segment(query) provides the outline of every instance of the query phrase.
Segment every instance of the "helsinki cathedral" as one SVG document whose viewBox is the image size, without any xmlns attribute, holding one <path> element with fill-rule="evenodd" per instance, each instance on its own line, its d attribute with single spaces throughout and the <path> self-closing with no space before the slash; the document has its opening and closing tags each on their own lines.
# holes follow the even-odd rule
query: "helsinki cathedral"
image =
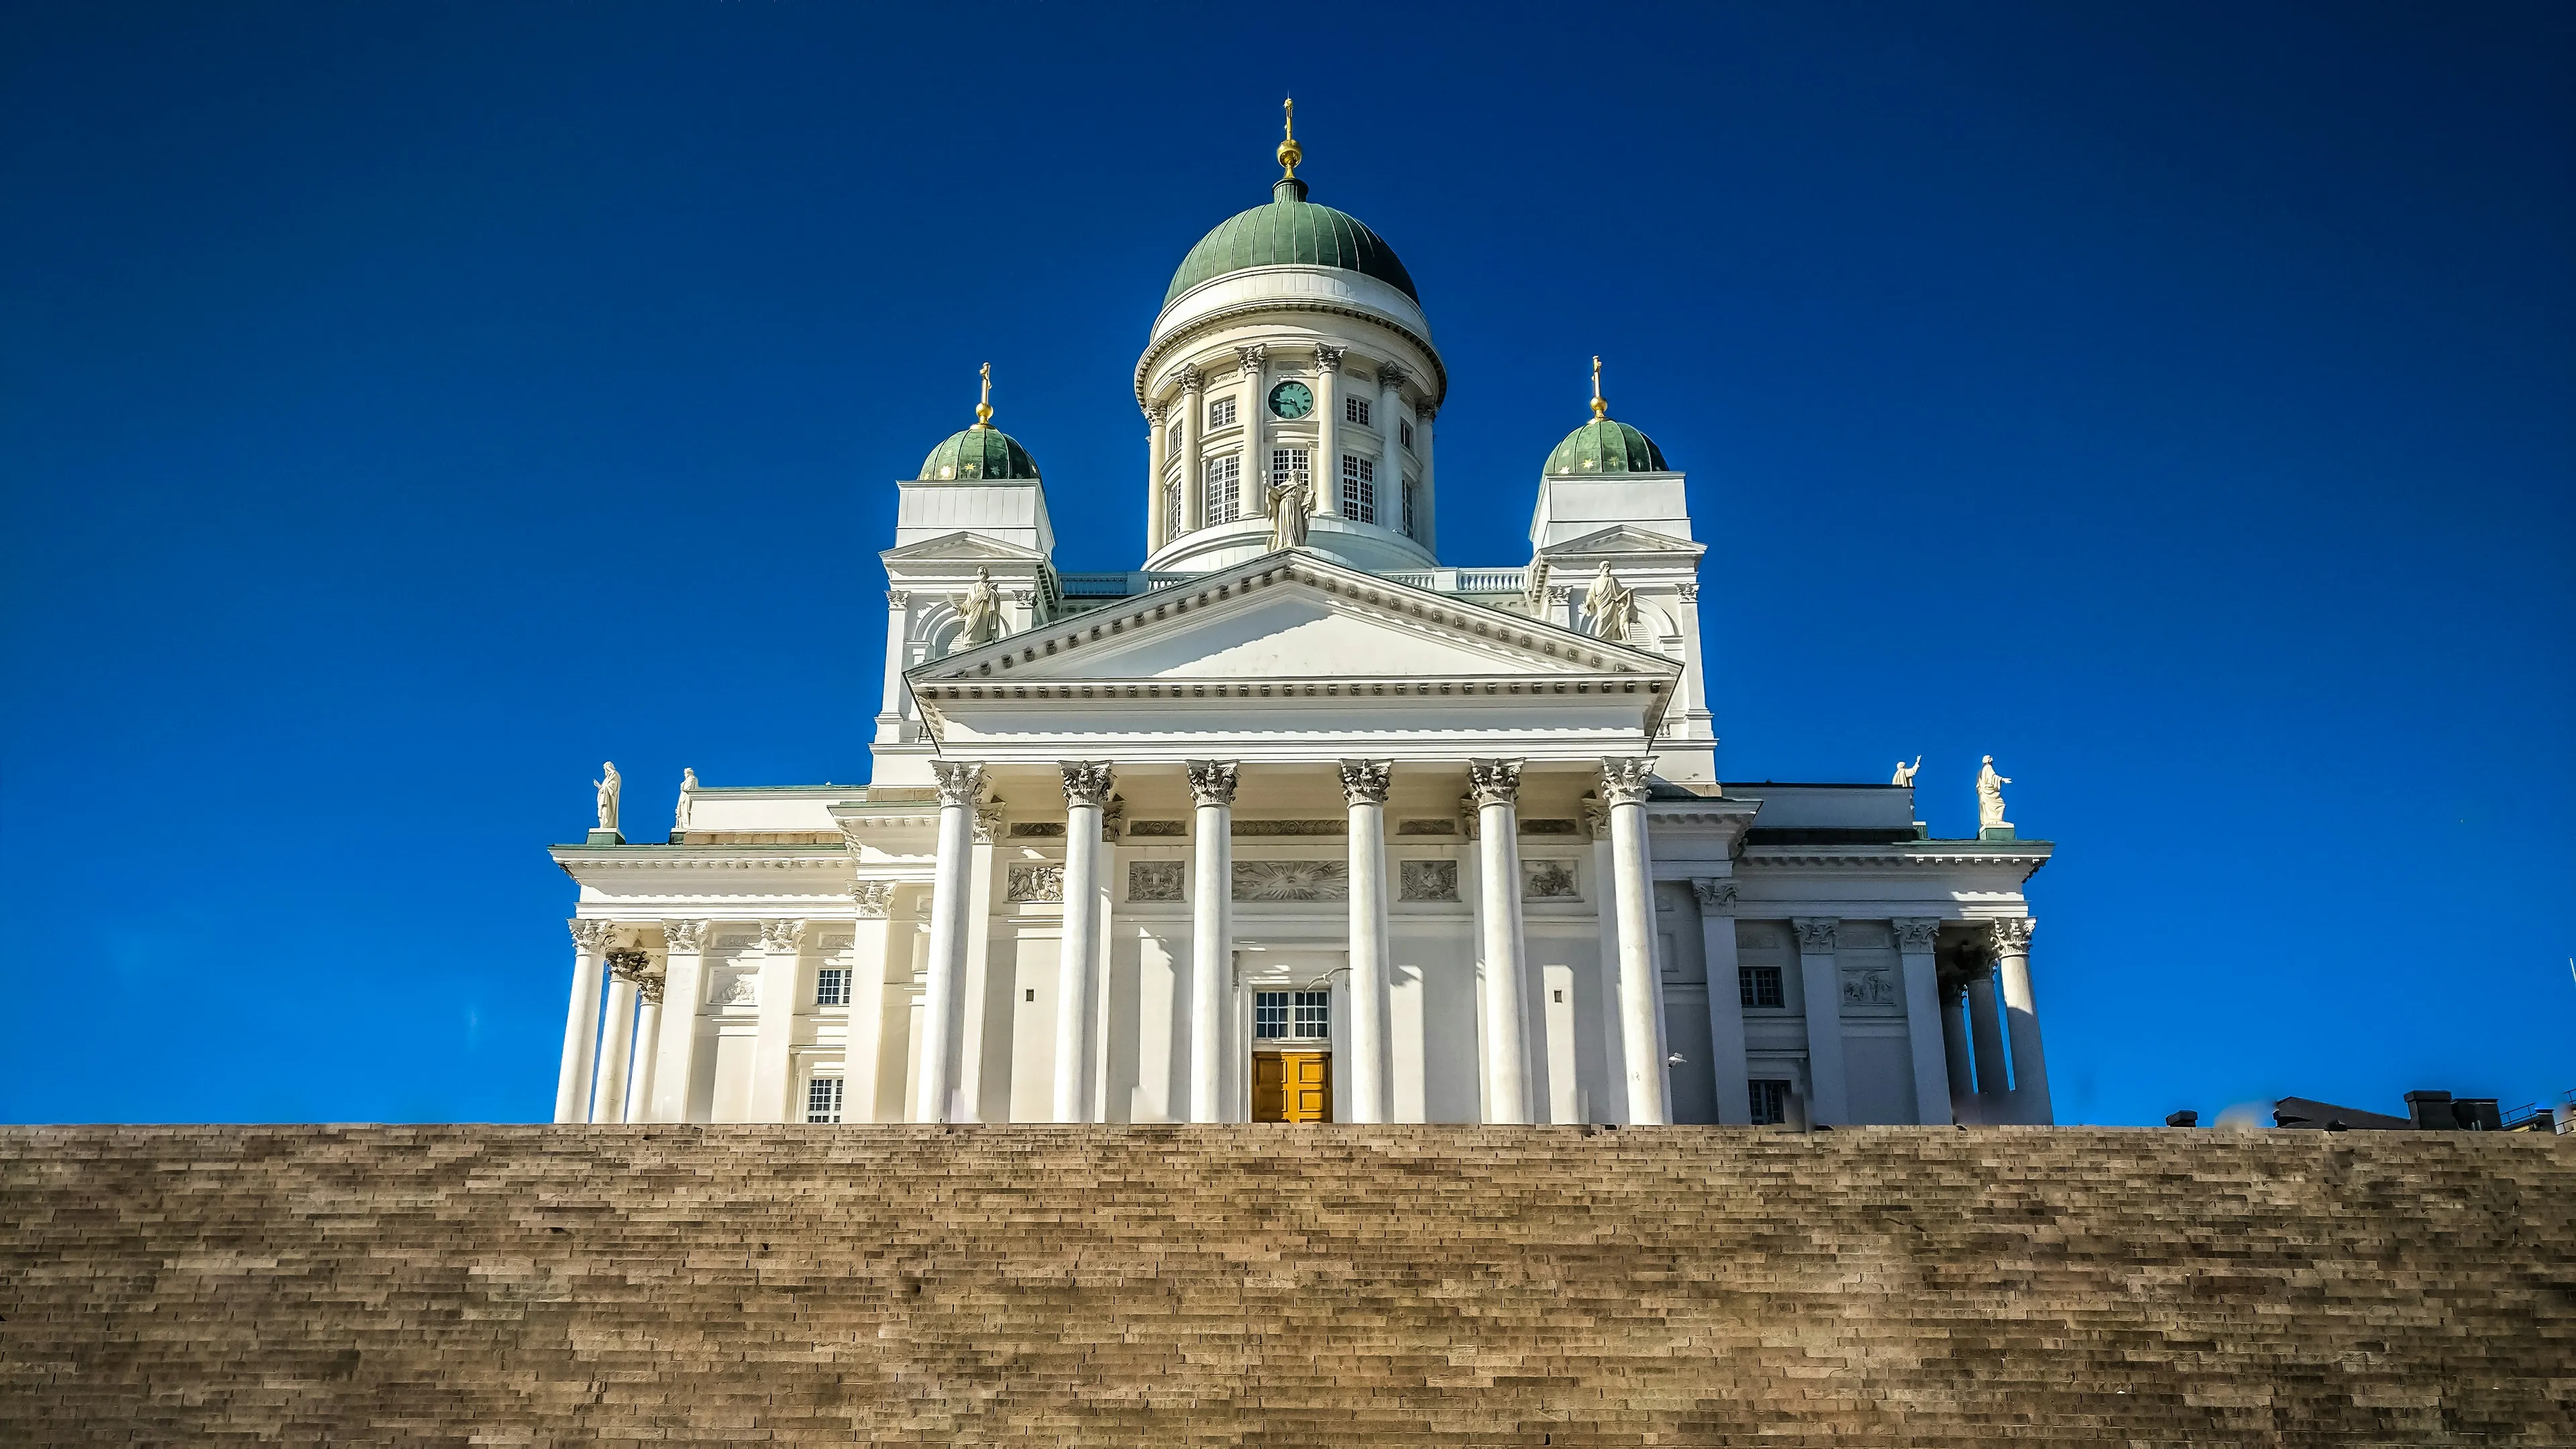
<svg viewBox="0 0 2576 1449">
<path fill-rule="evenodd" d="M 1132 376 L 1150 431 L 1139 564 L 1120 572 L 1061 568 L 1037 454 L 993 425 L 990 397 L 903 482 L 887 572 L 883 692 L 867 786 L 683 784 L 667 843 L 626 840 L 614 769 L 600 783 L 599 829 L 551 854 L 578 885 L 573 968 L 557 1122 L 1949 1124 L 2051 1121 L 2023 888 L 2051 847 L 2015 837 L 1988 762 L 1977 839 L 1935 839 L 1916 821 L 1910 768 L 1892 784 L 1720 783 L 1698 601 L 1702 559 L 1681 470 L 1595 391 L 1588 416 L 1539 461 L 1525 561 L 1486 568 L 1441 560 L 1434 428 L 1449 380 L 1412 275 L 1370 226 L 1310 198 L 1292 136 L 1269 199 L 1218 224 L 1182 256 Z"/>
</svg>

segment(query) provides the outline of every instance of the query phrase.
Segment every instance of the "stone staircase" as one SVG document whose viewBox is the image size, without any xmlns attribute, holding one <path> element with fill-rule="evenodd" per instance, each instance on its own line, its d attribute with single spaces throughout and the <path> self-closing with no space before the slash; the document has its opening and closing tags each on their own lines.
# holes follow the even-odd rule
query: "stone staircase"
<svg viewBox="0 0 2576 1449">
<path fill-rule="evenodd" d="M 1741 1129 L 1385 1128 L 441 1127 L 0 1128 L 0 1445 L 1028 1444 L 1407 1445 L 2567 1444 L 2576 1441 L 2576 1139 L 2520 1134 L 1877 1128 L 1799 1135 Z"/>
</svg>

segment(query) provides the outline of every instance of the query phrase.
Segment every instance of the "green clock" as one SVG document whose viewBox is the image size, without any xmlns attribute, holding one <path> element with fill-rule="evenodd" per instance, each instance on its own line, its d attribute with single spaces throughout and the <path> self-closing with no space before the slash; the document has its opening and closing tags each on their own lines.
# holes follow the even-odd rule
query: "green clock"
<svg viewBox="0 0 2576 1449">
<path fill-rule="evenodd" d="M 1305 384 L 1295 381 L 1286 381 L 1275 386 L 1268 395 L 1269 409 L 1279 418 L 1292 420 L 1304 417 L 1313 410 L 1314 400 L 1312 392 Z"/>
</svg>

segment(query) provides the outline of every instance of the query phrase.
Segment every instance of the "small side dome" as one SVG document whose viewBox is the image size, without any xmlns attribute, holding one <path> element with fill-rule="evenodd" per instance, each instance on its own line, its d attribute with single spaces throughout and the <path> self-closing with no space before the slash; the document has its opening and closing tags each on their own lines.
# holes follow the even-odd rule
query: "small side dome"
<svg viewBox="0 0 2576 1449">
<path fill-rule="evenodd" d="M 947 438 L 927 455 L 919 476 L 926 480 L 1000 479 L 1035 480 L 1041 475 L 1032 457 L 1018 441 L 987 424 L 979 423 Z"/>
<path fill-rule="evenodd" d="M 1609 419 L 1600 386 L 1601 362 L 1597 355 L 1593 360 L 1593 419 L 1566 436 L 1550 454 L 1543 471 L 1545 476 L 1574 476 L 1637 472 L 1671 472 L 1657 444 L 1635 427 Z"/>
<path fill-rule="evenodd" d="M 974 425 L 950 436 L 928 454 L 919 476 L 926 481 L 954 481 L 972 479 L 1037 480 L 1041 475 L 1032 457 L 1019 442 L 991 426 L 991 368 L 989 362 L 980 368 L 981 392 Z"/>
</svg>

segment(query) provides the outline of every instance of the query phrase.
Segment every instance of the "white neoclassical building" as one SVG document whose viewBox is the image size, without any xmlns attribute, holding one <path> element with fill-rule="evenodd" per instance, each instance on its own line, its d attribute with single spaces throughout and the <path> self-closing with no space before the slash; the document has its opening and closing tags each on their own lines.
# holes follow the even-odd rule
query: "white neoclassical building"
<svg viewBox="0 0 2576 1449">
<path fill-rule="evenodd" d="M 558 1122 L 2047 1122 L 2052 1117 L 2030 975 L 2026 883 L 2051 847 L 2014 837 L 1989 769 L 1979 839 L 1928 839 L 1907 784 L 1720 784 L 1700 614 L 1701 559 L 1681 472 L 1599 398 L 1539 470 L 1525 564 L 1458 568 L 1438 558 L 1434 429 L 1448 377 L 1409 273 L 1368 226 L 1308 199 L 1292 140 L 1271 199 L 1218 225 L 1182 260 L 1133 376 L 1150 432 L 1141 565 L 1115 572 L 1060 570 L 1039 466 L 984 406 L 898 487 L 871 784 L 683 787 L 667 843 L 629 843 L 604 788 L 600 830 L 551 854 L 579 887 Z"/>
</svg>

